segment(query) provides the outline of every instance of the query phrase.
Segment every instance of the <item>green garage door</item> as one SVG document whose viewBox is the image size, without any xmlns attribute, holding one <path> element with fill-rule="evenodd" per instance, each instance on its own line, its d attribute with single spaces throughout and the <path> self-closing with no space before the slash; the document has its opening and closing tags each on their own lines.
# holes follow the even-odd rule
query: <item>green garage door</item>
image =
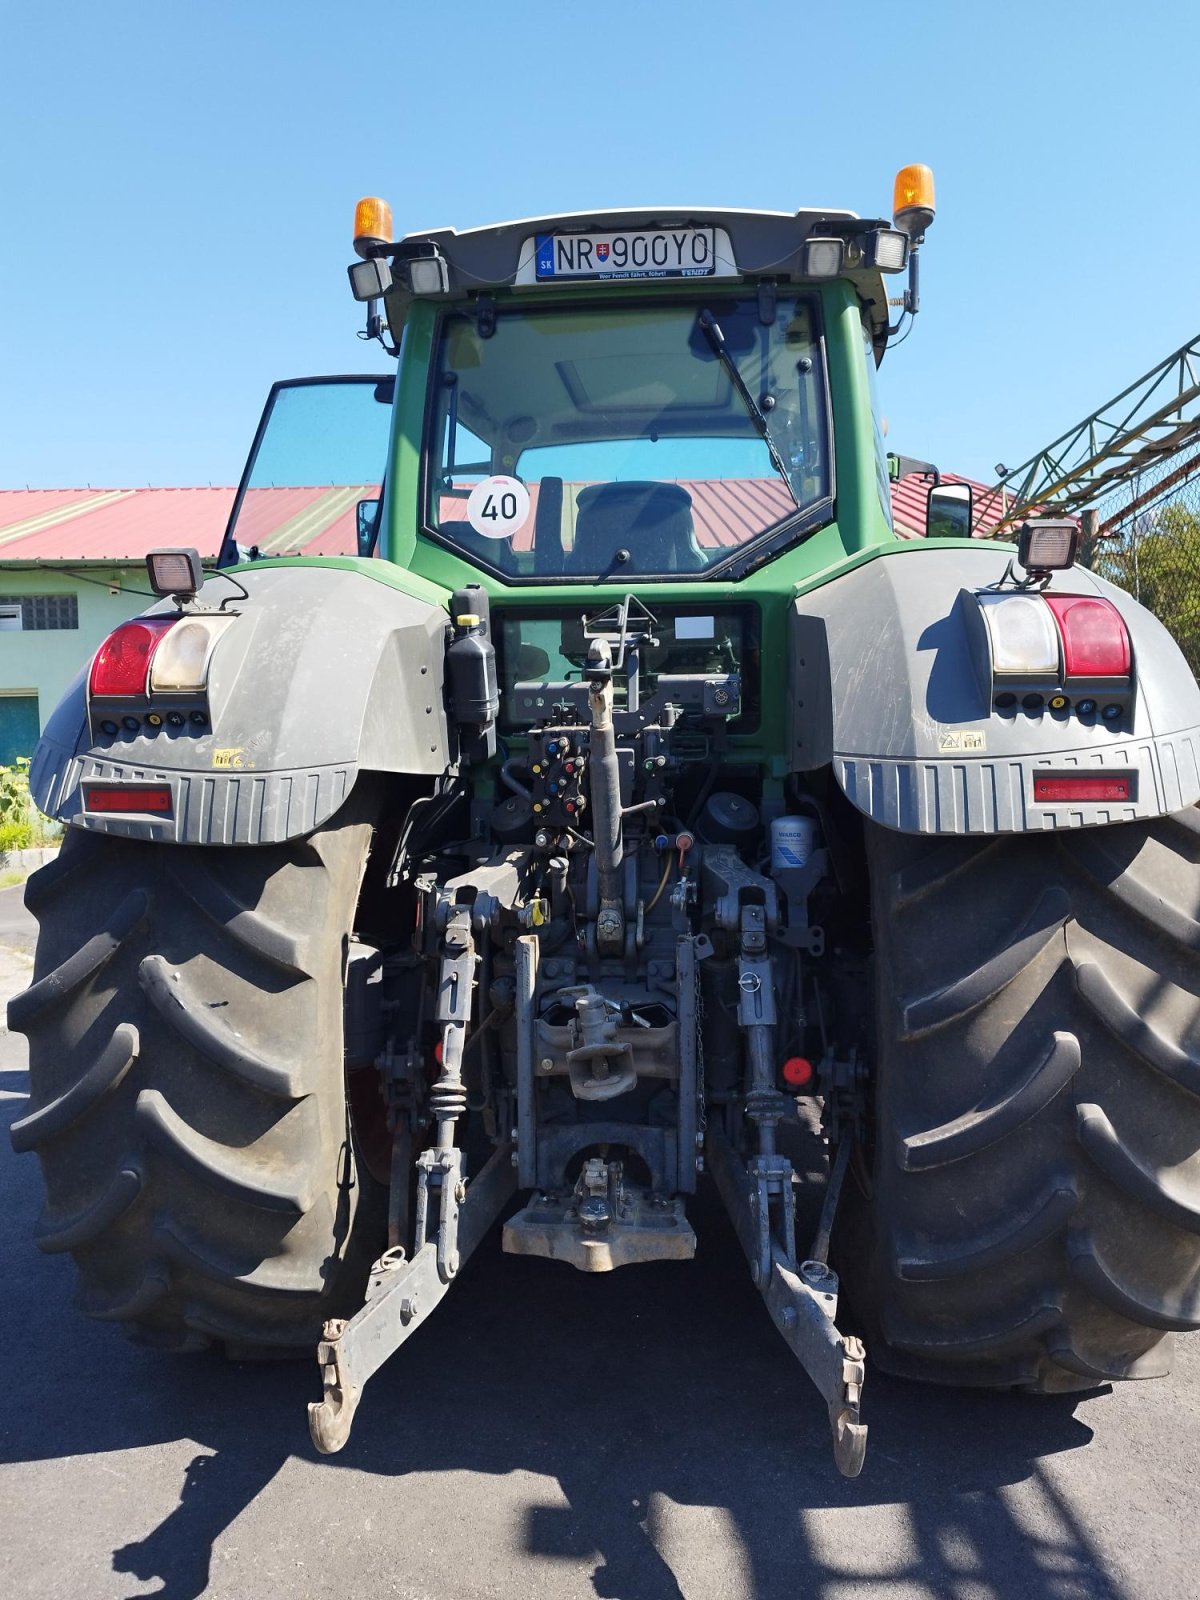
<svg viewBox="0 0 1200 1600">
<path fill-rule="evenodd" d="M 0 695 L 0 765 L 12 765 L 19 756 L 31 756 L 38 740 L 40 731 L 38 698 L 36 694 L 21 695 Z"/>
</svg>

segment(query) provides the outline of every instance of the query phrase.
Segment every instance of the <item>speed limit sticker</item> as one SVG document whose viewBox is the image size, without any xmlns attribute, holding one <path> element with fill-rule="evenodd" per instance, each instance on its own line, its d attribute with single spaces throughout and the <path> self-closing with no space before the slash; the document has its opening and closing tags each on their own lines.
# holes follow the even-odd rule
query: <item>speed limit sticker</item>
<svg viewBox="0 0 1200 1600">
<path fill-rule="evenodd" d="M 471 492 L 467 507 L 467 518 L 473 529 L 484 537 L 499 539 L 511 537 L 523 527 L 529 516 L 531 504 L 529 492 L 521 480 L 509 476 L 497 475 L 482 480 Z"/>
</svg>

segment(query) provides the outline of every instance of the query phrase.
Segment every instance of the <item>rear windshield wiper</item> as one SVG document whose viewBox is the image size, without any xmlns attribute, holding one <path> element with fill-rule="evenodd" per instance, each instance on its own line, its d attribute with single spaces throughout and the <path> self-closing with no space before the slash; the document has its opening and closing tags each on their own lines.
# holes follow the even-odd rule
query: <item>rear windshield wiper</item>
<svg viewBox="0 0 1200 1600">
<path fill-rule="evenodd" d="M 727 347 L 725 337 L 713 313 L 706 308 L 699 313 L 699 324 L 714 354 L 721 362 L 743 402 L 769 452 L 772 463 L 786 486 L 797 509 L 801 504 L 782 456 L 772 436 L 766 416 L 758 402 L 753 397 Z"/>
</svg>

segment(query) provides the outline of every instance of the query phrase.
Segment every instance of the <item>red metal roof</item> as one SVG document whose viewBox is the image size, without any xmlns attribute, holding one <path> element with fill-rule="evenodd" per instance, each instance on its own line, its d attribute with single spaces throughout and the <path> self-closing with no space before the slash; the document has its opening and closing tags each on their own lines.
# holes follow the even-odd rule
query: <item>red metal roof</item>
<svg viewBox="0 0 1200 1600">
<path fill-rule="evenodd" d="M 182 488 L 0 490 L 0 563 L 54 561 L 141 561 L 149 550 L 166 545 L 194 546 L 204 558 L 216 557 L 235 493 L 230 487 Z M 377 485 L 255 489 L 248 493 L 239 518 L 238 535 L 243 546 L 258 543 L 265 554 L 352 554 L 355 549 L 355 503 L 378 494 Z M 692 496 L 697 542 L 705 549 L 737 545 L 787 508 L 788 498 L 782 485 L 771 482 L 727 482 L 716 480 L 683 484 Z M 907 538 L 924 536 L 928 481 L 912 475 L 891 487 L 897 536 Z M 993 489 L 947 473 L 943 482 L 969 483 L 974 492 L 976 530 L 983 533 L 1002 513 Z M 443 515 L 465 515 L 465 504 L 453 502 L 443 508 Z M 531 545 L 533 522 L 531 517 L 525 549 Z"/>
<path fill-rule="evenodd" d="M 151 548 L 174 544 L 195 546 L 203 556 L 216 556 L 234 495 L 231 488 L 190 488 L 182 489 L 44 490 L 0 490 L 0 562 L 52 560 L 56 561 L 141 560 Z"/>
</svg>

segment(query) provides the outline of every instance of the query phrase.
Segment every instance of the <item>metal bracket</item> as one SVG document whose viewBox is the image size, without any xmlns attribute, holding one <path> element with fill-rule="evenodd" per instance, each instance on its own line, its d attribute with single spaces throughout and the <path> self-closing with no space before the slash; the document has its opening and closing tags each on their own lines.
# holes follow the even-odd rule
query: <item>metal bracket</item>
<svg viewBox="0 0 1200 1600">
<path fill-rule="evenodd" d="M 409 1261 L 401 1250 L 389 1250 L 373 1269 L 365 1303 L 351 1320 L 333 1319 L 325 1324 L 317 1355 L 322 1374 L 324 1398 L 308 1407 L 310 1434 L 317 1449 L 324 1454 L 336 1453 L 346 1444 L 364 1384 L 427 1317 L 444 1296 L 454 1276 L 444 1277 L 439 1264 L 452 1258 L 456 1266 L 468 1258 L 511 1197 L 516 1183 L 509 1144 L 499 1147 L 458 1199 L 458 1185 L 442 1181 L 443 1202 L 437 1241 L 423 1244 Z M 453 1194 L 453 1209 L 447 1208 L 446 1192 Z"/>
<path fill-rule="evenodd" d="M 436 1248 L 439 1277 L 447 1284 L 455 1276 L 461 1263 L 457 1242 L 459 1207 L 466 1191 L 461 1178 L 463 1153 L 457 1146 L 449 1149 L 428 1148 L 417 1159 L 417 1200 L 414 1232 L 415 1244 L 414 1258 L 424 1245 L 431 1244 Z M 429 1200 L 431 1189 L 438 1198 L 437 1226 L 432 1235 L 430 1231 Z"/>
<path fill-rule="evenodd" d="M 735 849 L 725 846 L 714 846 L 706 849 L 703 859 L 705 901 L 712 901 L 717 925 L 731 932 L 740 932 L 740 912 L 744 903 L 754 903 L 761 907 L 766 927 L 773 931 L 779 926 L 778 892 L 774 882 L 746 866 Z M 751 891 L 757 898 L 752 902 L 743 902 L 742 896 Z"/>
<path fill-rule="evenodd" d="M 682 1198 L 657 1195 L 635 1185 L 624 1185 L 622 1163 L 593 1158 L 586 1161 L 572 1195 L 536 1195 L 523 1210 L 504 1224 L 503 1247 L 506 1253 L 539 1256 L 565 1261 L 585 1272 L 606 1272 L 627 1264 L 651 1261 L 692 1259 L 697 1242 L 685 1214 Z"/>
<path fill-rule="evenodd" d="M 760 1026 L 773 1027 L 777 1021 L 774 980 L 769 955 L 751 956 L 741 955 L 738 960 L 738 1024 L 745 1028 Z"/>
</svg>

